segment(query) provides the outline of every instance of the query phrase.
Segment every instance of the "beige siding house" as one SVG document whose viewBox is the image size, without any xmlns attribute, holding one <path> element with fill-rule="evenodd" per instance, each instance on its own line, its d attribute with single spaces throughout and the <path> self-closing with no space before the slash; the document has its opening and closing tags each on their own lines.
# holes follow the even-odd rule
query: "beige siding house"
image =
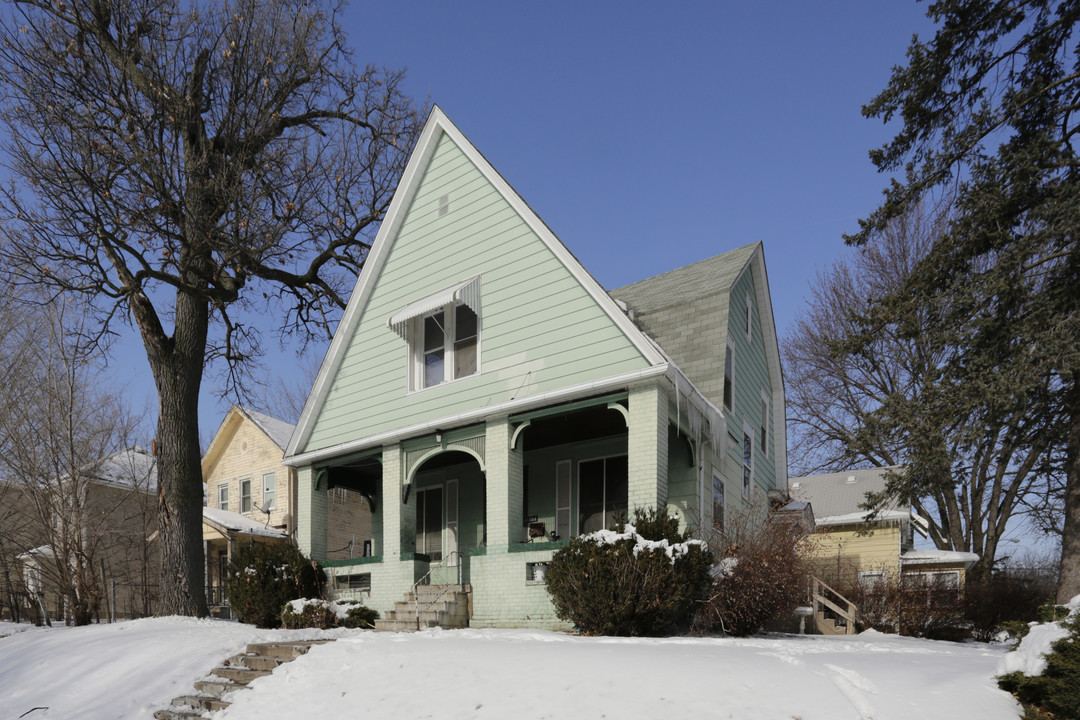
<svg viewBox="0 0 1080 720">
<path fill-rule="evenodd" d="M 892 501 L 871 514 L 864 506 L 868 493 L 880 493 L 886 488 L 886 474 L 900 468 L 872 468 L 789 479 L 792 498 L 811 503 L 817 530 L 810 543 L 816 575 L 833 587 L 851 592 L 859 588 L 866 589 L 879 584 L 909 587 L 939 587 L 959 590 L 963 587 L 965 573 L 979 558 L 973 553 L 914 548 L 914 533 L 925 535 L 918 516 L 909 508 Z"/>
<path fill-rule="evenodd" d="M 234 405 L 226 415 L 202 460 L 203 475 L 206 488 L 203 531 L 206 552 L 208 597 L 216 612 L 225 613 L 224 578 L 226 565 L 245 543 L 295 541 L 297 496 L 296 471 L 280 463 L 294 426 L 270 416 Z M 334 550 L 327 557 L 355 557 L 371 545 L 370 511 L 360 494 L 343 491 L 336 500 L 328 517 L 328 547 Z"/>
<path fill-rule="evenodd" d="M 693 529 L 707 533 L 726 511 L 747 510 L 757 496 L 786 488 L 783 388 L 762 247 L 758 243 L 607 293 L 440 109 L 432 109 L 285 453 L 284 463 L 298 472 L 297 539 L 303 551 L 326 563 L 340 593 L 361 599 L 387 617 L 418 586 L 435 585 L 466 606 L 472 626 L 560 627 L 542 581 L 544 566 L 571 537 L 617 523 L 639 507 L 667 507 Z M 332 520 L 337 495 L 347 490 L 362 496 L 371 512 L 371 553 L 339 558 Z"/>
</svg>

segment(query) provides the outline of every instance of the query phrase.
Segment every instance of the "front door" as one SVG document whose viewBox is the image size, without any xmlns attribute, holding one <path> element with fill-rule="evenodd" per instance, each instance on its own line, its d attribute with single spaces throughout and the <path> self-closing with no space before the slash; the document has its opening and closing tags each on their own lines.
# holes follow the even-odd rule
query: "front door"
<svg viewBox="0 0 1080 720">
<path fill-rule="evenodd" d="M 416 552 L 426 554 L 432 563 L 438 563 L 442 561 L 443 553 L 443 532 L 444 526 L 443 501 L 443 487 L 440 485 L 421 489 L 417 493 L 416 522 Z"/>
</svg>

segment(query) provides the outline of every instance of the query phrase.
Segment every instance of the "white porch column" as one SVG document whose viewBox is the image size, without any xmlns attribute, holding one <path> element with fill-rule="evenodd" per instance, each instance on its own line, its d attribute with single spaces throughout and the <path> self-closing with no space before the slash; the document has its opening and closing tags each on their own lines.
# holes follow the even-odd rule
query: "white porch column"
<svg viewBox="0 0 1080 720">
<path fill-rule="evenodd" d="M 327 490 L 325 480 L 319 489 L 314 488 L 314 469 L 310 466 L 297 469 L 297 531 L 296 535 L 298 546 L 303 554 L 315 560 L 324 560 L 326 555 L 327 521 Z"/>
<path fill-rule="evenodd" d="M 403 454 L 399 443 L 384 447 L 382 465 L 382 555 L 384 560 L 399 559 L 402 553 L 415 552 L 416 504 L 416 495 L 415 488 L 411 488 L 407 502 L 403 503 L 402 498 L 404 479 Z"/>
<path fill-rule="evenodd" d="M 657 385 L 652 384 L 629 389 L 628 463 L 629 467 L 628 510 L 631 516 L 636 508 L 664 507 L 667 501 L 668 491 L 667 469 L 668 465 L 668 402 L 666 393 Z"/>
<path fill-rule="evenodd" d="M 487 543 L 489 548 L 505 548 L 522 539 L 523 479 L 522 450 L 511 450 L 510 445 L 512 430 L 508 417 L 487 422 L 485 447 L 486 461 Z"/>
</svg>

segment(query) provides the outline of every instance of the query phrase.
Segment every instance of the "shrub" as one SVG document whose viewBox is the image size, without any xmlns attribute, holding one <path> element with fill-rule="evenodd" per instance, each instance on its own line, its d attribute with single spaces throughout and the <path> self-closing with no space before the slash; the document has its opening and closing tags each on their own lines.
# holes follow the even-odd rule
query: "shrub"
<svg viewBox="0 0 1080 720">
<path fill-rule="evenodd" d="M 770 511 L 755 516 L 751 513 L 733 522 L 727 532 L 717 533 L 712 542 L 718 562 L 712 573 L 713 579 L 711 591 L 699 617 L 699 622 L 705 630 L 719 630 L 731 635 L 742 636 L 758 632 L 774 621 L 793 615 L 794 608 L 806 601 L 810 575 L 806 557 L 809 547 L 804 526 L 790 517 Z"/>
<path fill-rule="evenodd" d="M 372 628 L 379 615 L 374 609 L 366 607 L 352 600 L 326 600 L 315 598 L 313 599 L 298 599 L 286 603 L 281 614 L 282 626 L 288 629 L 301 629 L 306 628 L 329 629 L 337 627 L 352 628 Z"/>
<path fill-rule="evenodd" d="M 632 523 L 620 524 L 615 531 L 603 530 L 575 538 L 565 547 L 556 552 L 547 568 L 544 579 L 559 618 L 572 622 L 583 632 L 595 635 L 640 636 L 662 636 L 674 633 L 688 626 L 708 589 L 711 558 L 704 543 L 690 539 L 687 533 L 679 533 L 678 520 L 653 509 L 635 511 Z"/>
<path fill-rule="evenodd" d="M 226 581 L 226 593 L 231 607 L 241 622 L 252 624 L 262 628 L 275 628 L 280 626 L 282 609 L 291 600 L 320 595 L 326 578 L 318 564 L 304 557 L 297 547 L 286 543 L 256 543 L 242 548 L 240 552 L 229 564 Z"/>
<path fill-rule="evenodd" d="M 969 577 L 965 585 L 962 606 L 963 615 L 970 628 L 972 637 L 978 641 L 989 642 L 998 637 L 1003 631 L 1015 636 L 1026 631 L 1027 623 L 1039 619 L 1039 606 L 1054 587 L 1053 570 L 1032 569 L 1022 573 L 997 573 L 985 578 Z"/>
<path fill-rule="evenodd" d="M 1050 652 L 1045 655 L 1046 666 L 1041 675 L 1028 676 L 1020 672 L 1012 672 L 998 678 L 999 687 L 1012 693 L 1024 704 L 1044 709 L 1056 718 L 1077 720 L 1080 716 L 1080 612 L 1074 612 L 1071 618 L 1064 623 L 1069 631 L 1068 635 L 1052 643 Z"/>
<path fill-rule="evenodd" d="M 346 615 L 343 619 L 339 619 L 339 626 L 347 628 L 374 628 L 374 623 L 379 617 L 379 613 L 372 608 L 357 604 L 355 604 L 347 610 Z"/>
<path fill-rule="evenodd" d="M 308 628 L 329 629 L 338 626 L 338 615 L 336 606 L 333 602 L 315 598 L 317 599 L 298 599 L 286 603 L 281 613 L 281 626 L 287 629 L 301 629 Z"/>
</svg>

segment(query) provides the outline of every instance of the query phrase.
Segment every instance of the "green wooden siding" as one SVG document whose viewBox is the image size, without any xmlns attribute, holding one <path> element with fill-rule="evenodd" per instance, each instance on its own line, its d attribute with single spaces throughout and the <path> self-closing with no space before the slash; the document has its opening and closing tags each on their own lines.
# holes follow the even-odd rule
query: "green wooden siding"
<svg viewBox="0 0 1080 720">
<path fill-rule="evenodd" d="M 647 367 L 647 360 L 513 208 L 445 134 L 439 143 L 398 232 L 305 447 L 303 453 L 532 394 L 545 392 Z M 387 327 L 387 319 L 410 302 L 481 273 L 482 301 L 479 374 L 411 393 L 408 392 L 408 344 Z M 439 217 L 440 201 L 446 196 L 448 213 Z"/>
<path fill-rule="evenodd" d="M 738 487 L 741 483 L 743 422 L 747 423 L 753 431 L 755 454 L 755 479 L 759 488 L 766 491 L 776 488 L 775 459 L 773 429 L 772 385 L 762 337 L 758 303 L 751 268 L 741 276 L 732 288 L 729 299 L 728 336 L 735 348 L 733 410 L 727 414 L 730 430 L 738 437 L 738 441 L 730 450 L 731 456 L 739 468 Z M 769 421 L 766 448 L 759 447 L 760 407 L 762 389 L 770 396 Z M 751 335 L 748 341 L 745 329 L 746 296 L 749 292 L 751 303 Z"/>
</svg>

